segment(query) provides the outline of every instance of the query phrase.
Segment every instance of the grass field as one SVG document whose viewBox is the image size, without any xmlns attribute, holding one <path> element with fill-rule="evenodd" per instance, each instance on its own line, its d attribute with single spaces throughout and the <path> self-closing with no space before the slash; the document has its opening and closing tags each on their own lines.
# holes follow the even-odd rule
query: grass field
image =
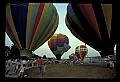
<svg viewBox="0 0 120 82">
<path fill-rule="evenodd" d="M 43 79 L 44 78 L 81 78 L 96 79 L 111 79 L 115 78 L 116 74 L 116 69 L 112 69 L 106 68 L 106 64 L 104 63 L 85 63 L 83 64 L 77 65 L 73 65 L 69 66 L 71 65 L 61 64 L 47 64 L 47 76 L 42 76 Z M 38 68 L 36 67 L 29 69 L 25 71 L 25 74 L 27 74 L 27 78 L 42 78 L 39 76 L 38 75 Z"/>
</svg>

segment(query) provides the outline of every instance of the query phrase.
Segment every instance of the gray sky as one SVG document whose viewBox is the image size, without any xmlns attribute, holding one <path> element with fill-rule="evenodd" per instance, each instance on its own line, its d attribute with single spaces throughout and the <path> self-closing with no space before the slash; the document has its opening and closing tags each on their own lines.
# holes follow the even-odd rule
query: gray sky
<svg viewBox="0 0 120 82">
<path fill-rule="evenodd" d="M 61 56 L 61 58 L 65 58 L 63 59 L 69 58 L 69 56 L 70 54 L 75 52 L 75 48 L 80 45 L 84 45 L 84 43 L 75 37 L 70 31 L 67 27 L 65 23 L 65 18 L 67 11 L 67 7 L 68 3 L 54 3 L 54 5 L 56 8 L 59 15 L 59 24 L 57 30 L 56 29 L 55 34 L 61 33 L 66 35 L 69 39 L 69 44 L 71 47 L 68 51 Z M 46 55 L 48 57 L 56 57 L 54 55 L 49 48 L 47 40 L 44 44 L 34 51 L 34 53 L 40 55 L 41 56 Z M 95 50 L 87 45 L 86 45 L 88 48 L 88 55 L 86 56 L 100 56 L 99 52 Z M 8 36 L 6 34 L 5 45 L 7 46 L 11 46 L 13 44 Z"/>
</svg>

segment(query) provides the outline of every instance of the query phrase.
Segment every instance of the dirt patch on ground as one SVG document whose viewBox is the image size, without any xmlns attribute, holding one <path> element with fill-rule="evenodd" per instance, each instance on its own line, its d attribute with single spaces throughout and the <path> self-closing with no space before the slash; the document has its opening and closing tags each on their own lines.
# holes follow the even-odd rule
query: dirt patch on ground
<svg viewBox="0 0 120 82">
<path fill-rule="evenodd" d="M 98 79 L 112 79 L 116 77 L 116 69 L 112 69 L 106 68 L 106 64 L 104 63 L 83 63 L 85 64 L 76 65 L 72 65 L 72 66 L 64 64 L 47 64 L 47 76 L 38 76 L 38 68 L 36 67 L 29 69 L 25 71 L 25 74 L 27 74 L 27 78 L 83 78 Z"/>
</svg>

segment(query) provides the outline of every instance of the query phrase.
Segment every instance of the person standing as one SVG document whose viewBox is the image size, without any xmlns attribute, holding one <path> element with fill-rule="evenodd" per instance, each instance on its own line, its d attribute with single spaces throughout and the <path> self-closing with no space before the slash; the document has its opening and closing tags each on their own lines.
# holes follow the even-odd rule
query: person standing
<svg viewBox="0 0 120 82">
<path fill-rule="evenodd" d="M 43 61 L 41 57 L 38 57 L 37 61 L 38 67 L 38 74 L 41 75 L 42 75 L 42 67 Z"/>
<path fill-rule="evenodd" d="M 110 68 L 113 68 L 114 70 L 114 64 L 112 60 L 110 58 L 109 62 L 110 64 Z"/>
<path fill-rule="evenodd" d="M 17 76 L 20 70 L 21 65 L 20 64 L 20 59 L 17 59 L 16 65 L 16 69 L 15 72 Z"/>
<path fill-rule="evenodd" d="M 20 71 L 18 76 L 21 78 L 25 77 L 24 76 L 24 72 L 26 68 L 25 69 L 25 64 L 24 64 L 20 67 Z"/>
</svg>

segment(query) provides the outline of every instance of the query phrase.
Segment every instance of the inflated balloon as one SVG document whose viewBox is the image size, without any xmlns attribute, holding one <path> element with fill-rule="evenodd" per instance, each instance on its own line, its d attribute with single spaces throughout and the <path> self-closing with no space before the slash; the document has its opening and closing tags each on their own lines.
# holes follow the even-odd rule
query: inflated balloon
<svg viewBox="0 0 120 82">
<path fill-rule="evenodd" d="M 77 37 L 77 38 L 90 46 L 95 49 L 99 51 L 101 51 L 101 56 L 105 56 L 110 54 L 114 54 L 114 48 L 115 44 L 119 43 L 118 42 L 118 38 L 116 38 L 117 33 L 116 31 L 116 27 L 113 27 L 112 24 L 112 4 L 82 4 L 76 3 L 72 3 L 67 6 L 67 12 L 66 19 L 65 19 L 67 27 L 70 29 L 71 33 Z"/>
<path fill-rule="evenodd" d="M 62 55 L 70 49 L 71 47 L 69 44 L 69 39 L 66 35 L 62 34 L 54 34 L 48 41 L 48 45 L 53 54 L 56 56 L 57 60 L 60 60 Z"/>
<path fill-rule="evenodd" d="M 12 4 L 14 3 L 8 3 L 6 6 L 6 31 L 8 35 L 12 41 L 19 49 L 23 50 L 21 56 L 31 56 L 25 52 L 24 51 L 28 50 L 29 51 L 33 51 L 35 50 L 48 40 L 54 33 L 57 28 L 59 20 L 59 17 L 57 11 L 55 7 L 52 3 L 18 3 Z M 25 53 L 27 54 L 24 54 Z"/>
<path fill-rule="evenodd" d="M 75 60 L 73 59 L 78 60 L 78 56 L 77 58 L 76 54 L 72 53 L 73 54 L 69 55 L 69 59 L 72 59 Z"/>
<path fill-rule="evenodd" d="M 75 50 L 75 53 L 77 57 L 81 59 L 82 62 L 88 53 L 88 48 L 84 45 L 79 45 L 81 46 L 77 46 Z"/>
</svg>

